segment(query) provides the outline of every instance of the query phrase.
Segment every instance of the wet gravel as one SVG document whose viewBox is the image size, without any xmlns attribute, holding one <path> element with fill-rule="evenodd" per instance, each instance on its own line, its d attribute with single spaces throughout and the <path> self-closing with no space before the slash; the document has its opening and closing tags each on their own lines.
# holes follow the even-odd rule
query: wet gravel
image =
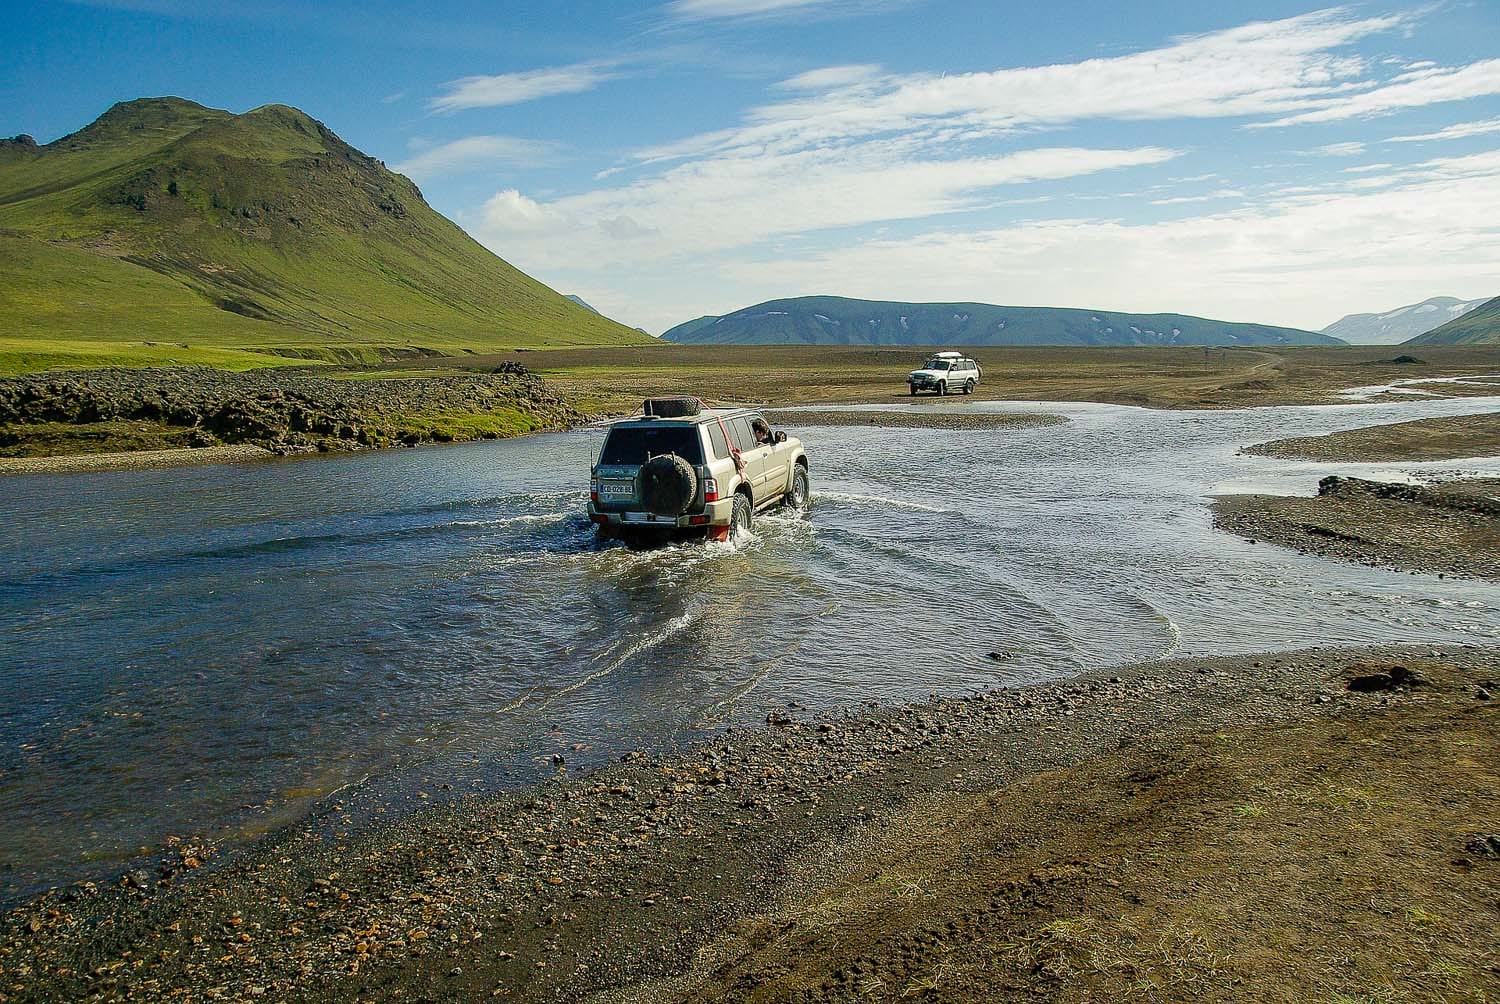
<svg viewBox="0 0 1500 1004">
<path fill-rule="evenodd" d="M 1495 672 L 1495 648 L 1385 648 L 1153 662 L 1058 683 L 889 707 L 852 708 L 835 717 L 809 718 L 796 706 L 771 711 L 763 727 L 726 732 L 704 744 L 658 754 L 638 752 L 587 776 L 569 777 L 565 753 L 558 756 L 556 779 L 501 798 L 461 798 L 388 822 L 353 827 L 358 790 L 329 801 L 316 817 L 224 861 L 190 838 L 169 841 L 155 867 L 50 892 L 9 912 L 0 923 L 0 999 L 9 1001 L 475 999 L 562 1001 L 671 976 L 730 922 L 788 895 L 792 860 L 816 856 L 831 871 L 871 833 L 939 792 L 979 790 L 1105 752 L 1139 748 L 1143 759 L 1177 730 L 1197 731 L 1332 712 L 1351 698 L 1339 677 L 1366 659 L 1421 657 L 1481 675 Z M 1390 694 L 1357 695 L 1379 703 Z"/>
<path fill-rule="evenodd" d="M 1214 504 L 1215 525 L 1252 541 L 1262 541 L 1337 560 L 1405 571 L 1475 579 L 1500 580 L 1500 481 L 1485 479 L 1439 482 L 1423 486 L 1382 483 L 1352 478 L 1329 477 L 1320 482 L 1319 495 L 1313 498 L 1257 495 L 1220 498 Z"/>
</svg>

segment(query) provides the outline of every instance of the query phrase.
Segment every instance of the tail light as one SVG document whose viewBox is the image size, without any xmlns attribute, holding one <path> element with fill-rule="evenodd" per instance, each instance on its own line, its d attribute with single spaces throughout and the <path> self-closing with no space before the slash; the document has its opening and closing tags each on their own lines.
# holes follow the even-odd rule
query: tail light
<svg viewBox="0 0 1500 1004">
<path fill-rule="evenodd" d="M 705 502 L 713 502 L 719 500 L 718 487 L 716 478 L 704 478 L 704 496 Z"/>
<path fill-rule="evenodd" d="M 596 480 L 592 480 L 590 484 L 590 502 L 598 502 L 599 482 Z"/>
</svg>

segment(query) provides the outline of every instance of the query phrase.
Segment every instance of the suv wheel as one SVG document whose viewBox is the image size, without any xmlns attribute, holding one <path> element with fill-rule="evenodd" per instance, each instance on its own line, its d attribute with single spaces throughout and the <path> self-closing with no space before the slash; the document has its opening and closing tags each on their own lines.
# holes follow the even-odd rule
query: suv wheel
<svg viewBox="0 0 1500 1004">
<path fill-rule="evenodd" d="M 964 384 L 963 394 L 967 395 L 972 394 L 976 383 L 971 379 Z"/>
<path fill-rule="evenodd" d="M 785 504 L 793 509 L 800 509 L 806 505 L 810 494 L 808 469 L 799 463 L 794 466 L 790 488 L 784 498 Z"/>
<path fill-rule="evenodd" d="M 946 382 L 940 382 L 937 391 L 938 396 L 946 396 L 948 392 L 948 388 Z"/>
<path fill-rule="evenodd" d="M 909 386 L 909 392 L 911 396 L 915 396 L 917 393 L 917 387 L 913 384 Z"/>
<path fill-rule="evenodd" d="M 752 527 L 752 510 L 748 498 L 743 494 L 736 494 L 731 514 L 730 535 L 730 541 L 732 542 L 748 534 Z"/>
</svg>

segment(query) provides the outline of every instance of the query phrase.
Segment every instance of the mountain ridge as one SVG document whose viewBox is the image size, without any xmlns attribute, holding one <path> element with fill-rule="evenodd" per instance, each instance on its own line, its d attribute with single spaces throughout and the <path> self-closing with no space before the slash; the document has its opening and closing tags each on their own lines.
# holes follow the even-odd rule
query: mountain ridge
<svg viewBox="0 0 1500 1004">
<path fill-rule="evenodd" d="M 1405 345 L 1457 345 L 1500 344 L 1500 295 L 1441 326 L 1409 340 Z"/>
<path fill-rule="evenodd" d="M 662 340 L 690 344 L 1028 345 L 1341 345 L 1338 338 L 1304 330 L 1242 322 L 1227 322 L 1174 313 L 1143 314 L 1061 307 L 1018 307 L 973 302 L 931 303 L 862 300 L 831 296 L 806 296 L 767 301 L 724 315 L 704 315 L 667 330 Z"/>
<path fill-rule="evenodd" d="M 0 338 L 0 368 L 23 369 L 44 365 L 188 361 L 257 366 L 285 357 L 372 361 L 402 354 L 480 352 L 549 345 L 626 344 L 646 341 L 638 332 L 573 303 L 502 260 L 428 205 L 415 183 L 347 143 L 320 121 L 292 106 L 270 103 L 238 114 L 171 97 L 118 102 L 87 126 L 42 146 L 14 140 L 0 148 L 0 308 L 17 322 Z"/>
<path fill-rule="evenodd" d="M 1394 345 L 1399 344 L 1440 326 L 1450 320 L 1460 317 L 1484 303 L 1486 299 L 1464 300 L 1447 296 L 1435 296 L 1422 301 L 1382 312 L 1350 314 L 1321 329 L 1322 333 L 1338 337 L 1352 344 Z"/>
</svg>

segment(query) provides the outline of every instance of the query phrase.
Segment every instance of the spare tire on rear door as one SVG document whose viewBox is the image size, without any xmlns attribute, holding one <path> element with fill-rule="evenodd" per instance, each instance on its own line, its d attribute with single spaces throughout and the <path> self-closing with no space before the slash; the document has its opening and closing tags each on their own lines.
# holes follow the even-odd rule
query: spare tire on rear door
<svg viewBox="0 0 1500 1004">
<path fill-rule="evenodd" d="M 676 517 L 683 514 L 696 497 L 698 488 L 696 472 L 686 460 L 674 454 L 666 454 L 653 457 L 643 466 L 640 474 L 641 496 L 649 511 L 660 516 Z"/>
</svg>

